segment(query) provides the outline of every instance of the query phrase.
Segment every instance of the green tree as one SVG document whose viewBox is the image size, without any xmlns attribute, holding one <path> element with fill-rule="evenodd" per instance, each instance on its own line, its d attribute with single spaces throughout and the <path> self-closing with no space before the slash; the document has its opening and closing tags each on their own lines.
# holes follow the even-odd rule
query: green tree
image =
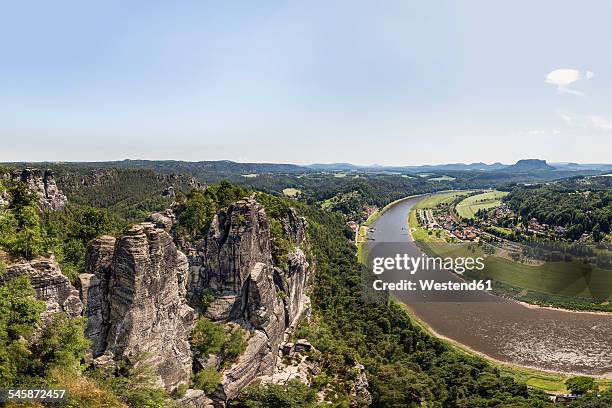
<svg viewBox="0 0 612 408">
<path fill-rule="evenodd" d="M 272 384 L 260 387 L 248 388 L 243 393 L 237 400 L 232 403 L 232 407 L 261 408 L 267 408 L 271 407 L 280 408 L 312 408 L 317 407 L 316 398 L 316 392 L 298 380 L 291 380 L 287 385 L 278 385 Z"/>
<path fill-rule="evenodd" d="M 86 326 L 86 321 L 83 317 L 70 318 L 64 313 L 55 313 L 50 322 L 44 325 L 40 338 L 36 343 L 34 348 L 36 353 L 41 361 L 45 366 L 51 367 L 55 366 L 77 370 L 86 350 L 90 345 L 90 341 L 84 337 L 84 330 Z"/>
<path fill-rule="evenodd" d="M 191 343 L 201 354 L 205 356 L 211 353 L 218 353 L 221 351 L 225 338 L 225 334 L 223 326 L 221 324 L 215 323 L 204 317 L 203 317 L 198 320 L 193 329 L 191 335 Z"/>
<path fill-rule="evenodd" d="M 27 374 L 32 365 L 32 354 L 25 338 L 29 337 L 40 322 L 40 314 L 45 308 L 45 304 L 37 300 L 35 292 L 26 276 L 20 276 L 2 283 L 0 287 L 0 385 L 18 385 L 23 376 Z"/>
<path fill-rule="evenodd" d="M 12 252 L 23 256 L 30 259 L 40 254 L 43 249 L 43 243 L 42 232 L 38 210 L 32 206 L 27 206 L 14 211 L 18 224 L 16 235 Z"/>
<path fill-rule="evenodd" d="M 147 355 L 141 354 L 129 359 L 125 359 L 120 361 L 116 369 L 109 369 L 99 368 L 86 372 L 89 377 L 93 379 L 104 388 L 109 389 L 124 402 L 131 407 L 156 408 L 164 408 L 172 406 L 168 393 L 162 388 L 157 385 L 157 375 L 154 368 L 147 360 Z"/>
<path fill-rule="evenodd" d="M 207 233 L 217 208 L 215 203 L 209 195 L 199 190 L 194 190 L 189 195 L 185 203 L 185 207 L 178 219 L 178 229 L 179 233 L 193 239 L 200 239 Z"/>
<path fill-rule="evenodd" d="M 193 388 L 204 390 L 206 394 L 212 394 L 217 388 L 220 385 L 222 376 L 214 367 L 208 367 L 194 374 L 193 381 Z"/>
<path fill-rule="evenodd" d="M 597 386 L 593 377 L 579 376 L 570 378 L 565 382 L 566 386 L 570 392 L 578 394 L 584 394 L 588 392 L 597 390 Z"/>
<path fill-rule="evenodd" d="M 223 350 L 226 357 L 231 361 L 232 361 L 239 357 L 246 350 L 247 344 L 247 334 L 245 330 L 239 327 L 232 329 L 229 337 L 223 346 Z"/>
</svg>

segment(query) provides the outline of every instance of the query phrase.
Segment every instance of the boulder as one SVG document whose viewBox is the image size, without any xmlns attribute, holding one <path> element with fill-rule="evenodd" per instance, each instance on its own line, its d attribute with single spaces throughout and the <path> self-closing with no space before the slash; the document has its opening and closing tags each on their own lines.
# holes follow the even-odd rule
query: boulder
<svg viewBox="0 0 612 408">
<path fill-rule="evenodd" d="M 309 352 L 312 350 L 312 346 L 310 342 L 308 340 L 304 339 L 298 339 L 295 344 L 294 347 L 294 351 L 297 353 L 305 352 Z"/>
<path fill-rule="evenodd" d="M 195 389 L 188 389 L 183 397 L 177 400 L 177 405 L 182 407 L 199 408 L 213 408 L 214 406 L 213 401 L 207 397 L 204 391 Z"/>
<path fill-rule="evenodd" d="M 170 232 L 176 221 L 176 218 L 172 210 L 168 209 L 161 212 L 155 212 L 147 217 L 147 221 L 154 223 L 157 227 L 163 229 L 167 232 Z"/>
</svg>

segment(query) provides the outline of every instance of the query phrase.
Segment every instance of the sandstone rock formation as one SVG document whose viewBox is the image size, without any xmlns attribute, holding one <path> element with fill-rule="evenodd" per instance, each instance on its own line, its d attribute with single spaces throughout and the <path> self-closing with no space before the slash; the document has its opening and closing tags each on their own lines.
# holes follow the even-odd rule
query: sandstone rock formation
<svg viewBox="0 0 612 408">
<path fill-rule="evenodd" d="M 29 168 L 26 168 L 21 171 L 13 173 L 11 177 L 15 180 L 19 180 L 27 184 L 30 189 L 37 194 L 39 202 L 39 206 L 41 210 L 60 210 L 64 208 L 67 202 L 66 196 L 58 189 L 52 170 L 45 170 Z"/>
<path fill-rule="evenodd" d="M 225 401 L 234 398 L 240 390 L 260 376 L 272 374 L 278 357 L 278 350 L 287 329 L 297 322 L 302 314 L 308 309 L 309 302 L 305 292 L 309 269 L 303 251 L 296 247 L 289 255 L 288 270 L 283 270 L 273 264 L 272 247 L 267 215 L 254 196 L 239 201 L 218 213 L 213 220 L 209 234 L 197 247 L 196 254 L 190 257 L 191 272 L 187 291 L 195 300 L 207 289 L 212 289 L 217 297 L 206 310 L 206 316 L 216 321 L 226 322 L 235 321 L 251 332 L 246 350 L 233 365 L 224 371 L 222 382 L 215 397 L 216 401 Z M 301 244 L 305 238 L 305 221 L 291 210 L 282 224 L 286 234 L 294 245 Z"/>
<path fill-rule="evenodd" d="M 357 406 L 357 401 L 361 401 L 368 405 L 372 404 L 372 396 L 368 389 L 369 385 L 365 371 L 365 367 L 361 364 L 356 364 L 353 368 L 357 373 L 354 383 L 353 389 L 351 391 L 351 395 L 358 398 L 355 402 L 354 406 Z"/>
<path fill-rule="evenodd" d="M 171 237 L 166 231 L 155 227 L 152 223 L 141 223 L 131 227 L 114 242 L 111 236 L 96 239 L 88 256 L 87 268 L 90 273 L 81 281 L 81 292 L 85 305 L 85 316 L 92 320 L 86 331 L 94 344 L 94 358 L 103 355 L 117 359 L 144 355 L 157 370 L 160 384 L 169 389 L 175 388 L 179 383 L 189 383 L 193 358 L 188 338 L 195 319 L 195 312 L 185 301 L 185 285 L 188 266 L 186 256 L 176 249 Z"/>
<path fill-rule="evenodd" d="M 196 318 L 195 312 L 186 302 L 197 306 L 204 292 L 212 290 L 216 299 L 206 308 L 205 315 L 214 321 L 240 326 L 248 331 L 247 347 L 244 353 L 222 371 L 222 381 L 214 395 L 206 395 L 192 390 L 185 401 L 193 405 L 208 404 L 213 400 L 216 406 L 223 406 L 256 378 L 273 374 L 279 355 L 279 348 L 287 333 L 309 308 L 309 301 L 305 293 L 310 268 L 300 247 L 305 241 L 305 221 L 291 210 L 281 222 L 285 234 L 295 247 L 287 256 L 287 266 L 284 270 L 274 264 L 268 216 L 253 196 L 239 201 L 218 212 L 206 237 L 199 244 L 186 243 L 181 247 L 189 248 L 189 258 L 176 248 L 171 236 L 176 218 L 171 210 L 152 214 L 147 222 L 135 225 L 118 238 L 103 236 L 95 240 L 88 253 L 86 274 L 80 275 L 79 286 L 88 323 L 86 334 L 93 342 L 92 355 L 101 364 L 106 361 L 148 353 L 159 374 L 160 383 L 170 390 L 182 382 L 189 382 L 192 366 L 198 369 L 209 366 L 222 367 L 223 355 L 201 356 L 191 351 L 188 339 Z"/>
<path fill-rule="evenodd" d="M 176 218 L 172 210 L 168 209 L 163 211 L 153 213 L 147 217 L 147 221 L 154 223 L 158 228 L 163 228 L 166 232 L 170 232 L 176 221 Z"/>
<path fill-rule="evenodd" d="M 98 356 L 104 353 L 106 346 L 106 339 L 110 323 L 110 307 L 107 297 L 112 265 L 114 254 L 116 239 L 110 236 L 101 236 L 94 241 L 88 251 L 86 263 L 87 269 L 86 273 L 80 275 L 77 284 L 84 307 L 84 316 L 88 318 L 85 334 L 92 342 L 92 352 L 93 356 Z"/>
<path fill-rule="evenodd" d="M 80 315 L 83 308 L 83 304 L 79 298 L 79 293 L 71 284 L 67 277 L 62 274 L 59 266 L 53 257 L 48 258 L 40 258 L 30 261 L 21 261 L 9 266 L 5 272 L 0 278 L 0 280 L 8 280 L 21 275 L 27 275 L 29 278 L 38 298 L 46 303 L 46 310 L 41 314 L 44 322 L 53 314 L 59 312 L 64 312 L 71 317 L 75 317 Z"/>
</svg>

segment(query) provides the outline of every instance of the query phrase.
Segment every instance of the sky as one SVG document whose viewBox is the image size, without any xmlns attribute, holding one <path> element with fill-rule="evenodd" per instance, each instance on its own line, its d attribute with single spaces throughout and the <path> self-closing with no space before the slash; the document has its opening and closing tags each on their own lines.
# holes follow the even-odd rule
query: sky
<svg viewBox="0 0 612 408">
<path fill-rule="evenodd" d="M 463 162 L 511 162 L 524 158 L 540 158 L 553 162 L 612 163 L 612 30 L 610 1 L 517 0 L 401 1 L 139 1 L 12 1 L 0 0 L 0 161 L 89 161 L 130 159 L 227 160 L 250 162 L 329 163 L 408 165 Z"/>
</svg>

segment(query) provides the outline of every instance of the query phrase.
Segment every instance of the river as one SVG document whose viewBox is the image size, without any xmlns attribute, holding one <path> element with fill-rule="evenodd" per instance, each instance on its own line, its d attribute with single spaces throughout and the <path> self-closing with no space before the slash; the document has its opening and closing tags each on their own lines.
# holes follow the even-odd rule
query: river
<svg viewBox="0 0 612 408">
<path fill-rule="evenodd" d="M 408 306 L 414 314 L 438 335 L 458 343 L 476 352 L 502 362 L 557 372 L 612 377 L 612 315 L 575 312 L 527 306 L 518 302 L 494 296 L 486 292 L 471 293 L 468 300 L 460 298 L 442 301 L 406 291 L 393 291 L 393 296 Z M 404 199 L 387 209 L 371 226 L 369 250 L 373 251 L 376 247 L 413 256 L 421 253 L 408 232 L 407 219 L 410 211 L 420 197 Z M 442 280 L 460 281 L 454 273 L 440 270 Z M 387 276 L 386 280 L 404 278 L 410 276 Z"/>
</svg>

